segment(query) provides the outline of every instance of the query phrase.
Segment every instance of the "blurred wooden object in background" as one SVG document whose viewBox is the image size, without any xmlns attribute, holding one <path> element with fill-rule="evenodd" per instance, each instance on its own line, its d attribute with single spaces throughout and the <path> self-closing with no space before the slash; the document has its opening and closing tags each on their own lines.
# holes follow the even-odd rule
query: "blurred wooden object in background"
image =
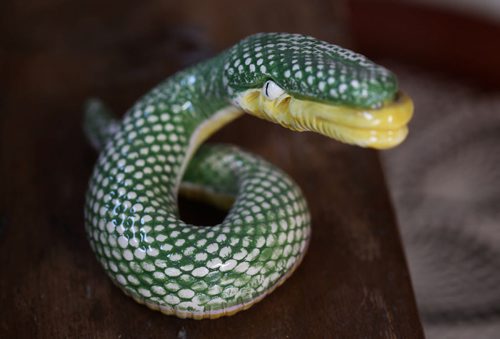
<svg viewBox="0 0 500 339">
<path fill-rule="evenodd" d="M 456 76 L 461 80 L 477 84 L 486 88 L 495 89 L 500 88 L 500 24 L 492 19 L 461 11 L 454 11 L 434 6 L 422 6 L 406 1 L 376 0 L 348 0 L 347 5 L 349 16 L 349 30 L 356 49 L 373 57 L 391 58 L 411 64 L 419 65 L 438 72 Z"/>
</svg>

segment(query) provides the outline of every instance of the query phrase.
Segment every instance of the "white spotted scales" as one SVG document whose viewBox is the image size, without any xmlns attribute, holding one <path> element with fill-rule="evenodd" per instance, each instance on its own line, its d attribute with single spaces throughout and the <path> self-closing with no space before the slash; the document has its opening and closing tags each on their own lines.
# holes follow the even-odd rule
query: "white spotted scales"
<svg viewBox="0 0 500 339">
<path fill-rule="evenodd" d="M 253 35 L 218 56 L 174 75 L 142 98 L 128 111 L 121 122 L 115 121 L 99 101 L 93 101 L 87 110 L 85 128 L 91 142 L 101 153 L 90 180 L 85 207 L 85 224 L 91 246 L 108 275 L 126 294 L 153 309 L 185 318 L 215 318 L 245 309 L 261 299 L 286 279 L 299 264 L 306 250 L 310 236 L 310 218 L 306 202 L 297 185 L 283 172 L 262 159 L 231 146 L 215 145 L 198 147 L 209 135 L 241 114 L 240 97 L 246 90 L 265 88 L 265 94 L 274 99 L 283 93 L 315 101 L 364 107 L 376 107 L 393 96 L 397 86 L 394 78 L 389 71 L 350 51 L 306 36 L 280 33 Z M 223 223 L 208 227 L 188 224 L 179 219 L 177 200 L 179 190 L 219 205 L 231 206 Z"/>
</svg>

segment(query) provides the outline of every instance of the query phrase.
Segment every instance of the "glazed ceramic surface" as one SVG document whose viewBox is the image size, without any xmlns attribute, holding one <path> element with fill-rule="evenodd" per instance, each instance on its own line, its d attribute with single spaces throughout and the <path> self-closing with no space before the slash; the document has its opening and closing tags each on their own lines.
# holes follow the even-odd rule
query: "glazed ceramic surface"
<svg viewBox="0 0 500 339">
<path fill-rule="evenodd" d="M 254 304 L 286 280 L 301 262 L 309 243 L 311 222 L 306 202 L 299 188 L 285 173 L 259 157 L 228 145 L 201 145 L 208 136 L 245 112 L 297 131 L 312 131 L 350 144 L 381 149 L 395 146 L 404 140 L 413 108 L 411 100 L 398 90 L 396 79 L 390 71 L 349 50 L 300 34 L 268 33 L 250 36 L 214 58 L 173 75 L 139 100 L 126 114 L 121 122 L 116 121 L 99 101 L 91 101 L 86 112 L 85 129 L 90 140 L 101 152 L 90 181 L 85 208 L 86 232 L 98 259 L 115 284 L 138 302 L 167 314 L 197 319 L 212 318 L 233 314 Z M 176 197 L 179 193 L 230 209 L 222 224 L 206 227 L 184 223 L 179 217 Z"/>
</svg>

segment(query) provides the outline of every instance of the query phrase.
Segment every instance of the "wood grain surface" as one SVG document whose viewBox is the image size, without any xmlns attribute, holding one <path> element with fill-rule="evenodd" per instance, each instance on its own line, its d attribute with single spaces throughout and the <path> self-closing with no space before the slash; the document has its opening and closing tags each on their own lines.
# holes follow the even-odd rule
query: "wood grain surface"
<svg viewBox="0 0 500 339">
<path fill-rule="evenodd" d="M 113 285 L 95 259 L 85 236 L 83 221 L 84 193 L 97 154 L 86 144 L 81 127 L 83 100 L 92 95 L 100 96 L 119 112 L 123 112 L 150 87 L 182 67 L 214 54 L 250 33 L 275 30 L 307 33 L 330 41 L 345 42 L 341 8 L 328 1 L 289 1 L 273 4 L 261 0 L 239 4 L 231 1 L 195 2 L 75 1 L 3 1 L 0 5 L 0 327 L 0 338 L 331 338 L 422 338 L 422 333 L 403 252 L 378 157 L 376 152 L 349 147 L 313 134 L 295 133 L 247 116 L 222 130 L 214 139 L 234 143 L 259 154 L 287 171 L 303 189 L 312 211 L 313 233 L 309 251 L 296 273 L 270 296 L 252 308 L 233 317 L 212 321 L 181 320 L 154 312 L 134 302 Z M 217 222 L 224 214 L 206 206 L 182 200 L 182 215 L 188 220 Z"/>
</svg>

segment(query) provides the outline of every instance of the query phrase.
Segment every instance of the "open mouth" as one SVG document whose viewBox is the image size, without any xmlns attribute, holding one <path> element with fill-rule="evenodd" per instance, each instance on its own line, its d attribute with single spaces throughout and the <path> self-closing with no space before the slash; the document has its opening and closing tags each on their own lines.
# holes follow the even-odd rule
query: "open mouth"
<svg viewBox="0 0 500 339">
<path fill-rule="evenodd" d="M 250 89 L 240 94 L 236 101 L 241 108 L 250 113 L 296 131 L 313 131 L 346 143 L 379 149 L 387 149 L 398 145 L 405 139 L 408 133 L 407 124 L 413 115 L 413 102 L 404 92 L 398 92 L 394 100 L 383 104 L 380 108 L 372 109 L 359 108 L 342 105 L 334 105 L 295 98 L 286 93 L 273 100 L 269 99 L 261 93 L 261 89 Z"/>
</svg>

